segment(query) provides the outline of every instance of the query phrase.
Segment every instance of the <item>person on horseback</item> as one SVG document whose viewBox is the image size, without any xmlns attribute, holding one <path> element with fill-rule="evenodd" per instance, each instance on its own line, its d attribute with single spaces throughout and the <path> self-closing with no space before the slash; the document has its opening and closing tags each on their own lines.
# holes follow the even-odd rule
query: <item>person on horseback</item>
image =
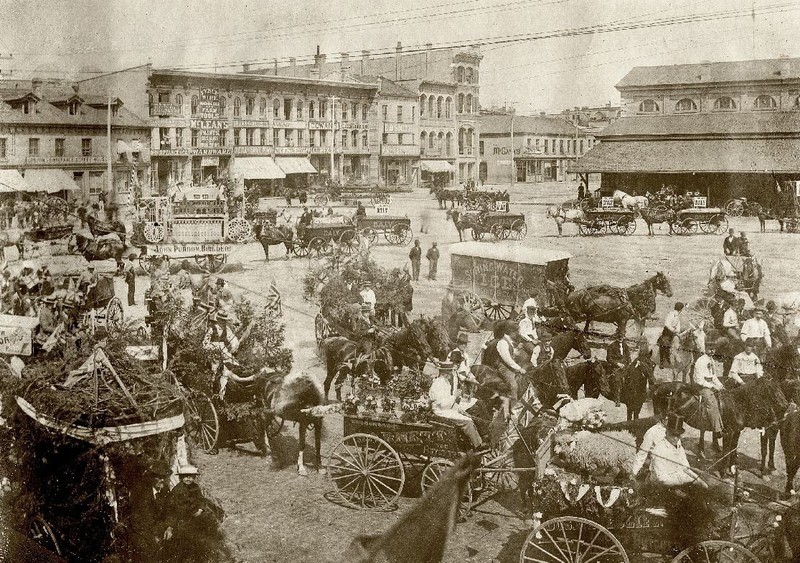
<svg viewBox="0 0 800 563">
<path fill-rule="evenodd" d="M 540 342 L 538 354 L 531 358 L 533 365 L 538 366 L 554 358 L 555 351 L 552 345 L 552 335 L 548 332 L 543 330 L 540 335 Z"/>
<path fill-rule="evenodd" d="M 680 314 L 684 307 L 684 303 L 680 302 L 676 302 L 673 311 L 667 314 L 662 332 L 658 339 L 659 351 L 659 367 L 665 369 L 670 367 L 670 354 L 674 337 L 677 335 L 682 335 L 681 326 Z"/>
<path fill-rule="evenodd" d="M 220 399 L 224 397 L 226 386 L 232 372 L 231 368 L 239 365 L 234 356 L 239 347 L 239 340 L 232 330 L 228 326 L 228 316 L 226 312 L 220 310 L 216 315 L 216 319 L 210 323 L 203 340 L 203 348 L 212 353 L 211 360 L 211 366 L 214 374 L 219 376 L 219 393 Z"/>
<path fill-rule="evenodd" d="M 716 367 L 713 357 L 714 349 L 712 343 L 707 343 L 703 354 L 699 356 L 694 365 L 694 384 L 699 387 L 699 395 L 701 399 L 701 408 L 705 409 L 707 422 L 709 429 L 716 434 L 723 432 L 723 426 L 717 393 L 725 388 L 715 374 Z"/>
<path fill-rule="evenodd" d="M 722 330 L 728 334 L 732 339 L 737 340 L 740 338 L 740 326 L 738 312 L 737 301 L 733 299 L 728 300 L 726 311 L 725 309 L 722 320 Z"/>
<path fill-rule="evenodd" d="M 625 338 L 617 335 L 612 343 L 608 346 L 607 351 L 606 360 L 610 363 L 621 369 L 626 368 L 631 362 L 631 354 L 630 349 Z"/>
<path fill-rule="evenodd" d="M 467 409 L 475 404 L 477 399 L 461 400 L 461 390 L 453 390 L 452 384 L 453 376 L 453 362 L 445 361 L 438 364 L 438 375 L 433 381 L 428 392 L 432 405 L 433 414 L 444 422 L 458 427 L 469 440 L 474 450 L 482 449 L 483 441 L 471 417 L 466 414 Z"/>
<path fill-rule="evenodd" d="M 754 339 L 748 339 L 745 343 L 745 349 L 734 357 L 729 373 L 729 377 L 739 385 L 743 385 L 747 381 L 763 377 L 763 367 L 760 358 L 754 353 L 755 343 Z"/>
<path fill-rule="evenodd" d="M 455 370 L 453 382 L 453 389 L 456 390 L 462 387 L 466 395 L 471 396 L 475 386 L 479 383 L 471 371 L 471 367 L 468 355 L 466 351 L 469 342 L 468 335 L 464 332 L 459 332 L 456 341 L 456 347 L 448 354 L 447 361 L 451 362 L 455 365 Z"/>
<path fill-rule="evenodd" d="M 516 363 L 513 357 L 514 342 L 513 337 L 517 331 L 517 326 L 511 321 L 505 320 L 496 324 L 494 332 L 494 339 L 489 342 L 483 352 L 482 363 L 496 370 L 513 391 L 511 395 L 516 398 L 518 389 L 518 378 L 525 377 L 526 373 L 524 369 Z M 508 419 L 512 405 L 510 399 L 503 398 L 503 412 L 506 420 Z"/>
<path fill-rule="evenodd" d="M 537 309 L 535 305 L 529 305 L 526 310 L 525 314 L 518 324 L 518 333 L 521 340 L 521 346 L 532 359 L 535 354 L 538 358 L 539 346 L 539 339 L 536 324 L 537 315 L 535 314 Z"/>
<path fill-rule="evenodd" d="M 770 330 L 764 318 L 764 309 L 759 307 L 754 310 L 754 316 L 743 324 L 741 330 L 741 338 L 745 341 L 752 338 L 756 353 L 762 360 L 767 348 L 772 348 L 772 340 Z"/>
</svg>

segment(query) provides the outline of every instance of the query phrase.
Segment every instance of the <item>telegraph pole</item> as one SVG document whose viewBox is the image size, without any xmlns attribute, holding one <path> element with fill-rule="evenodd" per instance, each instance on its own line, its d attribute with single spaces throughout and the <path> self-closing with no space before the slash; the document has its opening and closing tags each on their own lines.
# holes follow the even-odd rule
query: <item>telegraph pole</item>
<svg viewBox="0 0 800 563">
<path fill-rule="evenodd" d="M 334 178 L 335 154 L 335 127 L 336 113 L 335 108 L 336 100 L 336 96 L 329 96 L 331 116 L 331 130 L 330 153 L 330 177 L 332 181 Z"/>
<path fill-rule="evenodd" d="M 511 187 L 513 188 L 515 184 L 516 177 L 517 171 L 515 159 L 515 148 L 514 129 L 515 109 L 513 105 L 518 102 L 510 102 L 510 114 L 511 118 L 510 123 L 511 151 Z"/>
<path fill-rule="evenodd" d="M 111 124 L 112 110 L 111 111 L 112 98 L 110 92 L 108 95 L 107 114 L 107 178 L 108 176 L 107 185 L 108 190 L 107 195 L 108 203 L 111 203 L 112 199 L 113 189 L 112 164 L 112 149 Z"/>
</svg>

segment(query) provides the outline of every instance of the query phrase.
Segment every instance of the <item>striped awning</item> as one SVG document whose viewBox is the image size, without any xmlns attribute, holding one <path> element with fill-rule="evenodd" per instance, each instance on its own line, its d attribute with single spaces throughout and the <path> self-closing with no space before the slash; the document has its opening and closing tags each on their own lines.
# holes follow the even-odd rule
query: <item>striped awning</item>
<svg viewBox="0 0 800 563">
<path fill-rule="evenodd" d="M 233 166 L 235 176 L 250 180 L 258 180 L 281 179 L 285 178 L 285 174 L 272 158 L 267 156 L 260 156 L 258 157 L 236 157 Z"/>
<path fill-rule="evenodd" d="M 318 172 L 310 162 L 308 158 L 300 157 L 276 157 L 276 162 L 283 172 L 287 174 L 291 174 L 306 173 L 315 174 Z"/>
<path fill-rule="evenodd" d="M 420 167 L 422 171 L 433 173 L 444 173 L 453 172 L 454 168 L 451 164 L 446 161 L 440 160 L 420 160 Z"/>
</svg>

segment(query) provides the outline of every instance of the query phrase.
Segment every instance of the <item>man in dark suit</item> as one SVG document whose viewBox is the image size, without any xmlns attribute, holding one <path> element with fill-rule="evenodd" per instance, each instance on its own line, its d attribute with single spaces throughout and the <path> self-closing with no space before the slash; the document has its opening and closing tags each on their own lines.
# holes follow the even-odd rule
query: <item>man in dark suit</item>
<svg viewBox="0 0 800 563">
<path fill-rule="evenodd" d="M 631 360 L 630 348 L 624 338 L 617 337 L 607 348 L 607 361 L 619 368 L 625 368 L 630 364 Z"/>
<path fill-rule="evenodd" d="M 723 249 L 725 255 L 739 255 L 739 239 L 734 234 L 734 229 L 730 228 L 728 236 L 723 240 Z"/>
<path fill-rule="evenodd" d="M 148 468 L 139 486 L 131 491 L 130 496 L 131 517 L 130 522 L 130 544 L 133 560 L 140 561 L 159 561 L 159 552 L 163 541 L 170 539 L 171 535 L 167 517 L 167 501 L 169 493 L 167 482 L 171 472 L 166 462 L 156 461 Z"/>
</svg>

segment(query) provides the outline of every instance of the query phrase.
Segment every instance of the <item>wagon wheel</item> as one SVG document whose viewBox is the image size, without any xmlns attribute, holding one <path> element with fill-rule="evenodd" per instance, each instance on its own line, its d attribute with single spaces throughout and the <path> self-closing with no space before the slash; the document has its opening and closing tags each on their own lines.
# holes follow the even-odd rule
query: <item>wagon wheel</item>
<svg viewBox="0 0 800 563">
<path fill-rule="evenodd" d="M 370 244 L 376 244 L 378 237 L 378 235 L 375 229 L 371 228 L 365 228 L 361 231 L 361 235 L 368 240 Z"/>
<path fill-rule="evenodd" d="M 681 233 L 679 234 L 689 235 L 697 233 L 698 229 L 698 221 L 691 218 L 687 218 L 679 221 L 681 228 Z"/>
<path fill-rule="evenodd" d="M 514 312 L 514 306 L 490 301 L 487 300 L 484 305 L 484 312 L 486 317 L 493 321 L 510 319 Z"/>
<path fill-rule="evenodd" d="M 331 332 L 328 324 L 324 317 L 319 313 L 315 316 L 315 336 L 318 347 L 324 339 L 330 336 Z"/>
<path fill-rule="evenodd" d="M 706 324 L 713 324 L 714 318 L 712 310 L 712 306 L 716 303 L 713 298 L 705 297 L 700 297 L 688 305 L 687 310 L 687 316 L 689 321 L 696 326 L 701 322 L 705 321 Z"/>
<path fill-rule="evenodd" d="M 401 494 L 405 480 L 404 467 L 398 454 L 387 442 L 373 435 L 357 433 L 344 437 L 332 450 L 328 461 L 327 470 L 329 478 L 342 502 L 349 506 L 362 509 L 369 508 L 384 510 L 392 508 Z"/>
<path fill-rule="evenodd" d="M 339 238 L 339 245 L 342 251 L 346 254 L 352 254 L 358 250 L 359 244 L 359 239 L 355 230 L 348 230 L 343 232 L 342 232 Z"/>
<path fill-rule="evenodd" d="M 727 215 L 735 217 L 741 217 L 744 212 L 744 206 L 741 200 L 730 200 L 725 206 L 725 211 Z"/>
<path fill-rule="evenodd" d="M 66 219 L 68 212 L 67 202 L 63 199 L 55 196 L 48 196 L 44 202 L 44 208 L 46 211 L 46 217 L 51 220 L 59 217 L 60 216 Z"/>
<path fill-rule="evenodd" d="M 479 327 L 485 318 L 485 312 L 482 299 L 472 292 L 466 292 L 461 295 L 461 297 L 464 306 Z"/>
<path fill-rule="evenodd" d="M 609 530 L 597 523 L 584 518 L 566 516 L 548 520 L 539 524 L 529 533 L 520 555 L 520 563 L 572 563 L 576 561 L 613 561 L 617 563 L 629 563 L 629 559 L 621 543 Z"/>
<path fill-rule="evenodd" d="M 59 555 L 63 555 L 58 539 L 52 527 L 43 517 L 36 515 L 31 520 L 29 531 L 29 537 L 38 544 L 55 554 Z"/>
<path fill-rule="evenodd" d="M 249 222 L 243 218 L 238 217 L 228 221 L 227 235 L 230 240 L 234 242 L 241 243 L 246 242 L 250 237 L 252 232 L 252 228 Z"/>
<path fill-rule="evenodd" d="M 309 245 L 302 241 L 293 241 L 292 247 L 292 251 L 296 256 L 303 257 L 308 256 L 310 250 Z"/>
<path fill-rule="evenodd" d="M 602 235 L 609 234 L 607 233 L 611 232 L 609 227 L 610 223 L 605 220 L 599 220 L 599 219 L 594 222 L 594 228 L 597 234 Z"/>
<path fill-rule="evenodd" d="M 410 226 L 403 223 L 398 223 L 392 226 L 392 231 L 395 235 L 396 241 L 394 244 L 399 245 L 406 245 L 410 243 L 413 237 L 413 235 Z"/>
<path fill-rule="evenodd" d="M 498 240 L 505 240 L 508 236 L 508 231 L 501 223 L 496 223 L 492 225 L 490 230 L 491 234 Z"/>
<path fill-rule="evenodd" d="M 503 471 L 507 469 L 515 468 L 512 455 L 510 451 L 504 451 L 499 448 L 493 448 L 490 452 L 484 455 L 482 465 L 479 473 L 483 480 L 495 491 L 509 491 L 518 489 L 519 481 L 519 474 L 512 471 Z"/>
<path fill-rule="evenodd" d="M 221 271 L 226 261 L 226 254 L 207 254 L 205 255 L 199 255 L 195 256 L 195 260 L 200 268 L 210 273 L 217 273 Z"/>
<path fill-rule="evenodd" d="M 420 482 L 421 489 L 424 494 L 432 487 L 441 480 L 442 476 L 454 466 L 453 462 L 446 460 L 434 460 L 427 464 L 423 470 Z M 460 500 L 459 507 L 458 521 L 463 521 L 469 513 L 473 498 L 471 485 L 468 481 Z"/>
<path fill-rule="evenodd" d="M 750 551 L 742 545 L 733 542 L 722 540 L 708 540 L 686 549 L 680 553 L 673 559 L 671 563 L 689 562 L 698 561 L 707 562 L 712 561 L 722 563 L 760 563 L 759 559 Z"/>
<path fill-rule="evenodd" d="M 715 234 L 722 234 L 726 232 L 728 228 L 728 222 L 723 214 L 716 214 L 711 217 L 709 221 L 709 225 L 713 225 L 715 229 Z"/>
<path fill-rule="evenodd" d="M 593 225 L 592 223 L 579 222 L 578 225 L 578 230 L 581 235 L 586 236 L 590 236 L 594 234 Z"/>
<path fill-rule="evenodd" d="M 516 240 L 521 240 L 525 238 L 527 234 L 527 226 L 524 220 L 518 219 L 513 222 L 511 226 L 510 238 Z"/>
<path fill-rule="evenodd" d="M 625 235 L 631 235 L 635 232 L 636 228 L 636 223 L 635 218 L 629 217 L 621 217 L 616 224 L 618 234 Z"/>
<path fill-rule="evenodd" d="M 315 237 L 308 243 L 309 256 L 318 258 L 326 254 L 330 249 L 330 242 L 320 237 Z"/>
<path fill-rule="evenodd" d="M 220 424 L 216 408 L 210 398 L 203 393 L 196 391 L 189 391 L 185 398 L 184 409 L 184 414 L 186 421 L 186 433 L 192 443 L 202 448 L 207 454 L 215 450 L 219 436 Z"/>
<path fill-rule="evenodd" d="M 483 233 L 474 227 L 472 227 L 471 230 L 471 235 L 473 239 L 473 240 L 478 241 L 482 239 L 482 237 Z"/>
<path fill-rule="evenodd" d="M 121 300 L 115 296 L 109 302 L 106 307 L 105 314 L 105 327 L 108 332 L 113 332 L 118 334 L 122 331 L 124 323 L 124 314 Z"/>
<path fill-rule="evenodd" d="M 163 241 L 165 234 L 165 229 L 163 224 L 154 222 L 148 222 L 144 224 L 143 233 L 145 240 L 151 243 L 157 243 Z"/>
<path fill-rule="evenodd" d="M 328 205 L 328 204 L 330 200 L 327 194 L 317 194 L 314 198 L 315 205 L 320 207 Z"/>
</svg>

